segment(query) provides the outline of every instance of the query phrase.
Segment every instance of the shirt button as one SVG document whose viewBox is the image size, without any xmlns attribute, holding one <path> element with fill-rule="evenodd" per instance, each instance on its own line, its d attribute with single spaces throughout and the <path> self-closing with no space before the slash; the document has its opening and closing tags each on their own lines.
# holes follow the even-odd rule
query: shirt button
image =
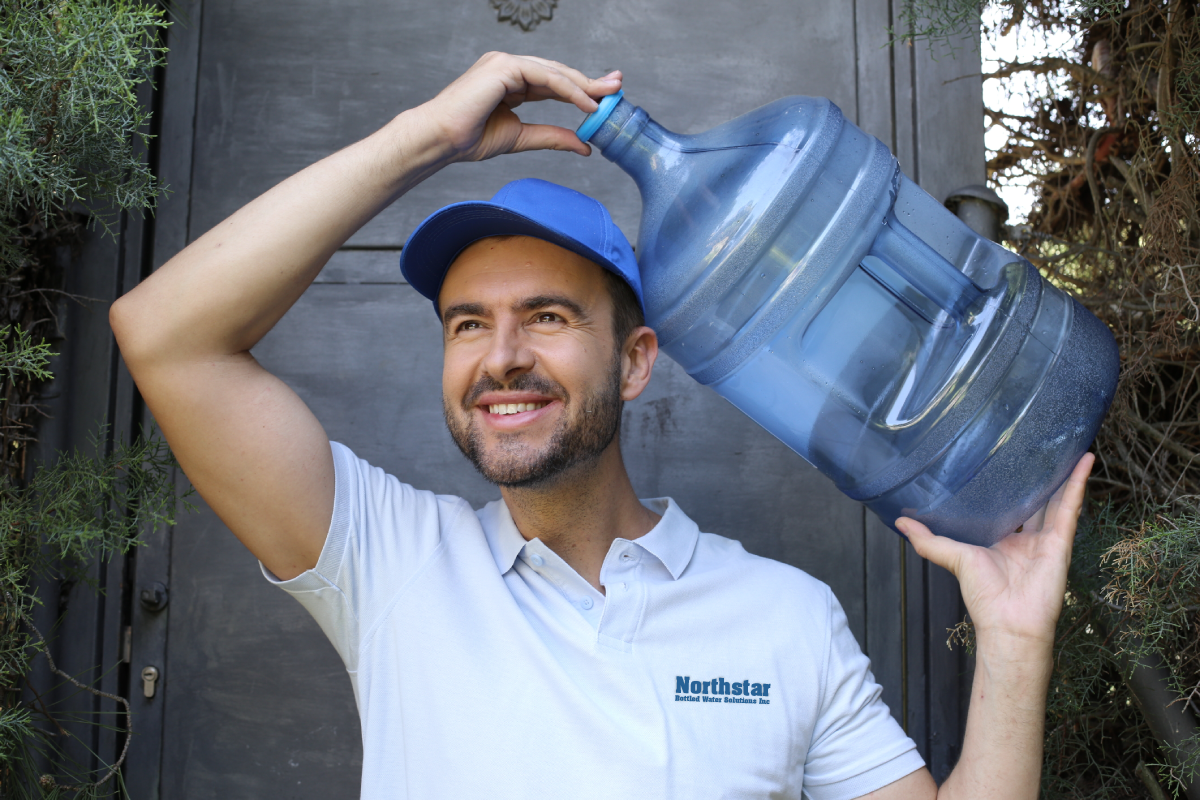
<svg viewBox="0 0 1200 800">
<path fill-rule="evenodd" d="M 539 567 L 543 566 L 545 562 L 543 557 L 535 553 L 530 556 L 530 563 L 535 567 Z"/>
<path fill-rule="evenodd" d="M 580 606 L 585 610 L 591 610 L 594 604 L 593 601 L 590 597 L 584 597 L 581 601 Z"/>
<path fill-rule="evenodd" d="M 621 555 L 621 559 L 624 561 L 628 561 L 632 560 L 633 556 L 629 553 L 625 553 Z"/>
</svg>

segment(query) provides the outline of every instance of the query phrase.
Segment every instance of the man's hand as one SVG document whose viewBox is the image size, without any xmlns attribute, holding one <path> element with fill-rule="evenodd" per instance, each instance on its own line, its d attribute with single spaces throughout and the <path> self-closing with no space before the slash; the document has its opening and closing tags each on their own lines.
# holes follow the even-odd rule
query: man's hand
<svg viewBox="0 0 1200 800">
<path fill-rule="evenodd" d="M 965 603 L 978 635 L 1010 637 L 1052 648 L 1056 623 L 1062 607 L 1077 520 L 1081 510 L 1087 477 L 1094 461 L 1094 455 L 1085 454 L 1066 482 L 1052 497 L 1046 506 L 1014 533 L 987 549 L 933 535 L 926 526 L 914 520 L 901 517 L 896 524 L 921 556 L 953 573 L 959 581 Z"/>
<path fill-rule="evenodd" d="M 598 109 L 596 99 L 617 92 L 621 85 L 621 74 L 617 70 L 599 79 L 591 79 L 579 71 L 546 59 L 492 52 L 483 56 L 466 72 L 430 101 L 417 109 L 442 131 L 444 140 L 451 149 L 447 156 L 454 161 L 479 161 L 501 154 L 540 149 L 565 150 L 588 156 L 591 148 L 579 140 L 573 131 L 557 126 L 522 123 L 513 110 L 523 103 L 549 99 L 573 104 L 583 112 L 590 113 Z"/>
<path fill-rule="evenodd" d="M 902 517 L 895 523 L 920 555 L 952 572 L 959 581 L 965 603 L 976 628 L 977 662 L 961 758 L 946 782 L 938 789 L 924 769 L 869 796 L 875 800 L 905 800 L 912 798 L 986 798 L 1010 800 L 1037 798 L 1040 782 L 1046 693 L 1050 679 L 1056 625 L 1063 602 L 1076 525 L 1094 456 L 1086 454 L 1047 505 L 1017 531 L 991 547 L 983 548 L 933 535 L 924 524 Z"/>
</svg>

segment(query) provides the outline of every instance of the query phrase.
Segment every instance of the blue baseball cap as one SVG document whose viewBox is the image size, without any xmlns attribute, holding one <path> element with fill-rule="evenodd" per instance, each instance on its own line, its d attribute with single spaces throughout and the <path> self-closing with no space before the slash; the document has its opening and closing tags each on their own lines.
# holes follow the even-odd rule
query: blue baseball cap
<svg viewBox="0 0 1200 800">
<path fill-rule="evenodd" d="M 640 275 L 632 247 L 600 202 L 574 190 L 540 179 L 522 179 L 505 184 L 489 201 L 470 201 L 451 204 L 435 212 L 422 222 L 406 241 L 400 257 L 400 268 L 405 278 L 418 292 L 432 301 L 436 312 L 438 294 L 449 267 L 462 251 L 472 243 L 491 236 L 506 235 L 523 235 L 545 240 L 585 257 L 621 277 L 631 288 L 644 312 L 644 305 Z"/>
</svg>

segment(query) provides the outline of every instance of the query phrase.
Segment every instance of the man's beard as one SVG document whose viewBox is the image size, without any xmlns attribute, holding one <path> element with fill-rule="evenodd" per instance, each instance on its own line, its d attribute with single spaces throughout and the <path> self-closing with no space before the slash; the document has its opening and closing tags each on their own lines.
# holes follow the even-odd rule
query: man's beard
<svg viewBox="0 0 1200 800">
<path fill-rule="evenodd" d="M 442 397 L 447 428 L 458 447 L 488 481 L 508 488 L 531 488 L 544 486 L 571 469 L 597 460 L 619 432 L 623 402 L 620 396 L 621 378 L 621 361 L 618 357 L 613 360 L 606 383 L 599 391 L 577 399 L 572 397 L 558 384 L 538 375 L 524 372 L 505 385 L 486 375 L 478 380 L 462 403 L 465 421 L 453 412 L 448 398 Z M 473 410 L 477 399 L 487 391 L 526 391 L 562 398 L 563 413 L 546 446 L 539 452 L 531 452 L 518 434 L 498 433 L 498 441 L 491 452 L 486 452 L 483 437 Z M 584 411 L 573 424 L 570 419 L 572 407 L 578 403 Z"/>
</svg>

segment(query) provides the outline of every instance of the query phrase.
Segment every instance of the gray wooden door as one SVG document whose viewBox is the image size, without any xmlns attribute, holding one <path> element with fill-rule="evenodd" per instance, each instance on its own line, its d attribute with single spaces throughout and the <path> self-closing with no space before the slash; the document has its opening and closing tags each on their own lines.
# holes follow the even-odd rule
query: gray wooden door
<svg viewBox="0 0 1200 800">
<path fill-rule="evenodd" d="M 499 17 L 490 0 L 253 0 L 192 0 L 178 3 L 179 22 L 170 30 L 170 62 L 162 82 L 157 169 L 174 190 L 153 221 L 153 263 L 160 263 L 253 197 L 309 163 L 373 131 L 397 112 L 426 100 L 489 49 L 541 54 L 597 74 L 621 67 L 628 96 L 670 129 L 695 133 L 788 93 L 825 95 L 897 152 L 907 172 L 937 196 L 984 177 L 979 78 L 945 82 L 978 71 L 978 54 L 966 47 L 954 58 L 933 59 L 924 49 L 886 47 L 894 14 L 891 0 L 607 0 L 564 0 L 530 32 Z M 126 780 L 135 799 L 356 797 L 361 754 L 359 728 L 348 678 L 331 646 L 297 603 L 262 580 L 255 560 L 204 507 L 170 531 L 157 531 L 130 564 L 129 592 L 159 581 L 169 586 L 170 604 L 160 612 L 132 603 L 132 676 L 154 664 L 163 676 L 154 699 L 135 697 L 136 721 Z M 924 564 L 895 536 L 772 437 L 664 358 L 647 394 L 626 408 L 621 438 L 634 484 L 642 496 L 672 495 L 705 530 L 740 539 L 749 550 L 799 566 L 833 586 L 885 689 L 885 698 L 941 777 L 953 763 L 960 735 L 965 664 L 944 648 L 945 628 L 962 618 L 954 580 Z M 333 437 L 406 482 L 482 503 L 499 495 L 461 458 L 443 428 L 440 411 L 440 332 L 428 304 L 403 282 L 396 266 L 400 246 L 415 224 L 444 203 L 489 196 L 508 179 L 537 175 L 602 198 L 631 239 L 636 239 L 640 203 L 633 182 L 603 159 L 542 152 L 449 168 L 427 181 L 371 222 L 336 254 L 311 288 L 254 354 L 298 391 Z M 574 126 L 581 115 L 567 106 L 523 109 L 528 117 Z"/>
</svg>

